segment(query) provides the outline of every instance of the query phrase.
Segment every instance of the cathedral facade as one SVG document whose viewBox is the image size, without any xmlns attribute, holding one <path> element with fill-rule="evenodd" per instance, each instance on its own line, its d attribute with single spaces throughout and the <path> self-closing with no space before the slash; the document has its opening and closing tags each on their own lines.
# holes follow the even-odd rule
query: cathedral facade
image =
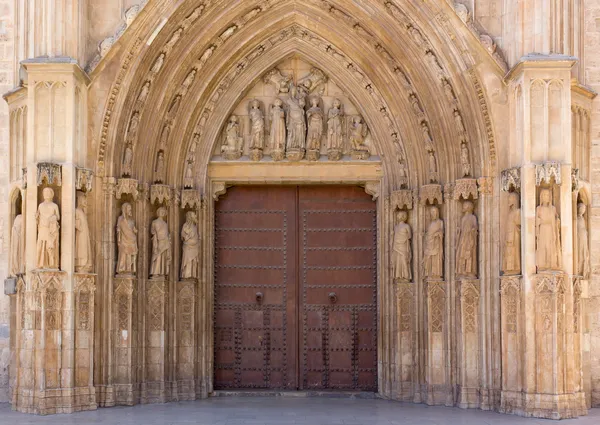
<svg viewBox="0 0 600 425">
<path fill-rule="evenodd" d="M 388 399 L 555 419 L 579 417 L 600 403 L 600 252 L 598 131 L 600 117 L 595 88 L 600 87 L 599 5 L 590 0 L 541 1 L 281 0 L 36 0 L 31 2 L 7 1 L 0 23 L 6 109 L 3 165 L 2 260 L 5 293 L 0 298 L 0 400 L 25 413 L 55 414 L 115 406 L 203 399 L 221 391 L 368 391 Z"/>
</svg>

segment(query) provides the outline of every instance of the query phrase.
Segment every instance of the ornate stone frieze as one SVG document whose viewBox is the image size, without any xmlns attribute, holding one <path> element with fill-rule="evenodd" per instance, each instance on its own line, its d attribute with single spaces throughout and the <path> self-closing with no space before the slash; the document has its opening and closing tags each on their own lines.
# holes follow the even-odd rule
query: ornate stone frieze
<svg viewBox="0 0 600 425">
<path fill-rule="evenodd" d="M 62 169 L 61 165 L 57 164 L 44 162 L 45 163 L 37 163 L 37 184 L 38 186 L 42 185 L 45 179 L 48 185 L 62 186 Z"/>
<path fill-rule="evenodd" d="M 89 169 L 77 167 L 76 170 L 76 180 L 75 182 L 76 190 L 87 192 L 91 192 L 93 188 L 93 171 Z"/>
<path fill-rule="evenodd" d="M 514 168 L 506 169 L 501 172 L 501 190 L 507 192 L 513 190 L 519 192 L 521 188 L 521 177 L 520 168 L 516 167 Z"/>
<path fill-rule="evenodd" d="M 391 205 L 393 209 L 405 209 L 409 210 L 413 209 L 413 192 L 408 189 L 403 189 L 392 192 L 391 197 Z"/>
<path fill-rule="evenodd" d="M 478 188 L 476 179 L 458 179 L 455 183 L 453 195 L 454 200 L 467 200 L 471 198 L 476 200 L 478 197 Z"/>
<path fill-rule="evenodd" d="M 131 195 L 133 198 L 133 200 L 137 200 L 140 193 L 139 190 L 139 185 L 138 180 L 129 178 L 122 178 L 117 180 L 115 195 L 117 199 L 121 199 L 123 195 Z"/>
<path fill-rule="evenodd" d="M 562 183 L 561 172 L 561 166 L 559 162 L 554 161 L 550 161 L 542 164 L 538 164 L 535 169 L 536 173 L 536 185 L 539 186 L 542 184 L 551 184 L 552 180 L 552 177 L 554 177 L 556 184 L 560 185 Z"/>
<path fill-rule="evenodd" d="M 181 191 L 181 208 L 185 209 L 189 208 L 193 209 L 197 209 L 201 207 L 201 199 L 200 195 L 198 191 L 194 189 L 185 189 Z"/>
<path fill-rule="evenodd" d="M 170 186 L 161 184 L 154 184 L 150 186 L 150 202 L 154 204 L 165 205 L 170 205 L 172 198 L 172 190 Z"/>
<path fill-rule="evenodd" d="M 443 203 L 442 186 L 437 184 L 426 185 L 422 186 L 419 193 L 420 202 L 423 206 L 428 203 L 432 205 L 436 203 L 441 204 Z"/>
</svg>

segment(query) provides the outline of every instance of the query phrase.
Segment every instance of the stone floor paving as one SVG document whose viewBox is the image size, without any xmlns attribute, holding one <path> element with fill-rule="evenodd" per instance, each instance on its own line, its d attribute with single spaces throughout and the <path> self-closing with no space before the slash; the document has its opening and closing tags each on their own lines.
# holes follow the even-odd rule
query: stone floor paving
<svg viewBox="0 0 600 425">
<path fill-rule="evenodd" d="M 88 424 L 119 425 L 133 424 L 148 425 L 184 425 L 188 424 L 207 425 L 375 425 L 523 425 L 553 424 L 553 421 L 523 418 L 490 412 L 441 407 L 432 407 L 375 399 L 303 398 L 288 397 L 218 397 L 201 401 L 129 407 L 118 407 L 89 412 L 41 417 L 13 412 L 8 404 L 0 405 L 0 425 L 84 425 Z M 589 415 L 578 419 L 561 421 L 559 425 L 600 425 L 600 409 L 593 409 Z"/>
</svg>

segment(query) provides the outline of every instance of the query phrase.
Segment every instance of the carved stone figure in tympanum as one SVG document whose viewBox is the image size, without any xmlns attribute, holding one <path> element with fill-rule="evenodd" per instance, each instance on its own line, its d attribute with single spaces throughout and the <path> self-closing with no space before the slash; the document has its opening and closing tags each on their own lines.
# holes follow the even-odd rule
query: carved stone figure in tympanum
<svg viewBox="0 0 600 425">
<path fill-rule="evenodd" d="M 369 148 L 365 144 L 365 140 L 367 136 L 368 132 L 368 127 L 364 122 L 362 116 L 357 116 L 352 119 L 352 125 L 350 131 L 350 141 L 352 148 L 352 159 L 367 160 L 370 156 Z"/>
<path fill-rule="evenodd" d="M 327 142 L 328 156 L 329 160 L 340 160 L 343 153 L 343 120 L 344 112 L 340 99 L 335 99 L 332 107 L 328 112 L 328 119 Z"/>
<path fill-rule="evenodd" d="M 424 272 L 426 277 L 430 279 L 443 279 L 444 244 L 444 223 L 439 217 L 439 211 L 436 206 L 432 206 L 429 208 L 430 220 L 431 220 L 425 235 L 424 248 Z"/>
<path fill-rule="evenodd" d="M 260 102 L 255 99 L 250 102 L 250 112 L 249 112 L 251 124 L 250 158 L 255 161 L 262 159 L 265 142 L 265 124 L 264 115 L 260 107 Z"/>
<path fill-rule="evenodd" d="M 164 153 L 163 151 L 159 151 L 157 155 L 157 157 L 154 176 L 154 182 L 157 183 L 163 183 L 165 182 L 166 174 L 166 166 L 165 162 Z"/>
<path fill-rule="evenodd" d="M 511 192 L 508 199 L 509 210 L 507 219 L 504 245 L 503 266 L 504 274 L 521 274 L 521 214 L 519 193 Z"/>
<path fill-rule="evenodd" d="M 589 278 L 591 270 L 590 263 L 589 240 L 586 220 L 585 215 L 587 207 L 584 203 L 578 203 L 577 208 L 577 231 L 578 265 L 577 273 L 585 279 Z"/>
<path fill-rule="evenodd" d="M 77 194 L 77 206 L 75 212 L 75 254 L 74 259 L 76 272 L 87 273 L 92 271 L 92 256 L 90 232 L 86 213 L 87 211 L 87 195 L 79 191 Z"/>
<path fill-rule="evenodd" d="M 320 157 L 321 142 L 323 133 L 324 117 L 323 109 L 319 105 L 320 97 L 315 96 L 310 99 L 311 105 L 306 114 L 308 124 L 307 147 L 307 159 L 314 161 L 318 160 Z"/>
<path fill-rule="evenodd" d="M 407 224 L 408 214 L 406 211 L 398 211 L 397 216 L 397 223 L 394 228 L 394 235 L 392 251 L 393 277 L 395 281 L 402 282 L 410 282 L 412 278 L 411 264 L 412 258 L 412 247 L 411 249 L 412 231 L 410 225 Z"/>
<path fill-rule="evenodd" d="M 59 265 L 59 255 L 60 251 L 59 244 L 59 227 L 60 214 L 58 205 L 53 202 L 54 192 L 52 189 L 47 187 L 42 192 L 44 201 L 39 206 L 36 215 L 38 228 L 37 243 L 37 260 L 36 264 L 39 269 L 58 269 Z"/>
<path fill-rule="evenodd" d="M 196 212 L 190 211 L 186 215 L 186 222 L 182 228 L 181 235 L 182 243 L 181 278 L 183 279 L 198 278 L 199 255 L 200 243 Z"/>
<path fill-rule="evenodd" d="M 283 159 L 285 155 L 286 129 L 286 125 L 285 112 L 283 108 L 283 104 L 282 99 L 276 98 L 271 108 L 270 117 L 271 117 L 270 140 L 271 156 L 274 161 L 279 161 Z"/>
<path fill-rule="evenodd" d="M 552 195 L 550 189 L 543 189 L 540 193 L 540 204 L 536 210 L 536 264 L 538 271 L 549 270 L 559 270 L 561 266 L 560 220 L 556 209 L 552 202 Z"/>
<path fill-rule="evenodd" d="M 11 233 L 10 248 L 10 267 L 9 272 L 11 276 L 17 276 L 25 273 L 25 255 L 23 233 L 23 214 L 18 214 L 14 219 Z"/>
<path fill-rule="evenodd" d="M 478 224 L 477 219 L 473 212 L 475 207 L 471 201 L 465 201 L 463 204 L 463 214 L 458 231 L 458 243 L 456 257 L 456 272 L 458 276 L 470 277 L 473 278 L 477 277 L 477 252 L 478 230 Z"/>
<path fill-rule="evenodd" d="M 137 235 L 138 231 L 133 220 L 133 215 L 131 203 L 124 203 L 121 208 L 122 212 L 121 216 L 118 218 L 116 230 L 117 234 L 118 257 L 116 273 L 120 274 L 135 274 L 137 270 L 137 258 L 138 252 Z"/>
<path fill-rule="evenodd" d="M 238 116 L 232 115 L 229 120 L 226 130 L 226 135 L 225 140 L 221 148 L 221 152 L 224 157 L 231 160 L 240 158 L 242 150 L 239 125 Z"/>
<path fill-rule="evenodd" d="M 171 241 L 167 222 L 165 220 L 167 216 L 167 209 L 161 206 L 157 211 L 157 218 L 152 222 L 150 231 L 152 238 L 152 254 L 150 268 L 150 276 L 164 276 L 169 274 L 171 261 Z"/>
<path fill-rule="evenodd" d="M 122 176 L 125 177 L 131 177 L 132 173 L 132 169 L 133 153 L 132 145 L 128 143 L 125 148 L 125 149 L 122 166 Z"/>
<path fill-rule="evenodd" d="M 304 156 L 306 145 L 306 118 L 304 109 L 305 105 L 305 97 L 299 92 L 295 86 L 292 86 L 289 97 L 287 99 L 288 110 L 287 119 L 287 130 L 286 153 L 286 157 L 291 160 L 301 160 Z"/>
</svg>

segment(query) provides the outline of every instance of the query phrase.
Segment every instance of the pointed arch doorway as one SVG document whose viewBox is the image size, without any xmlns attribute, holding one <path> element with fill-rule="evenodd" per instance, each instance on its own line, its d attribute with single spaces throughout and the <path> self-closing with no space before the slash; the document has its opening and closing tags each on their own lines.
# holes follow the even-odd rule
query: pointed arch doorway
<svg viewBox="0 0 600 425">
<path fill-rule="evenodd" d="M 218 389 L 351 390 L 377 391 L 377 206 L 361 187 L 344 185 L 328 186 L 287 186 L 240 186 L 232 188 L 216 205 L 215 218 L 214 387 Z"/>
</svg>

